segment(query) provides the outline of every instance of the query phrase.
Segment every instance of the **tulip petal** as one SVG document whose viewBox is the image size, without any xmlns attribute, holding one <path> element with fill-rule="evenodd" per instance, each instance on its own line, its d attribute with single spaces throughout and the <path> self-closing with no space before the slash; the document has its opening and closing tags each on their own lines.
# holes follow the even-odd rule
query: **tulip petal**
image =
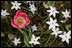
<svg viewBox="0 0 72 48">
<path fill-rule="evenodd" d="M 14 28 L 18 28 L 17 27 L 13 22 L 13 20 L 11 20 L 11 24 Z"/>
<path fill-rule="evenodd" d="M 23 26 L 25 27 L 29 25 L 30 23 L 30 22 L 29 18 L 26 18 L 26 24 Z"/>
</svg>

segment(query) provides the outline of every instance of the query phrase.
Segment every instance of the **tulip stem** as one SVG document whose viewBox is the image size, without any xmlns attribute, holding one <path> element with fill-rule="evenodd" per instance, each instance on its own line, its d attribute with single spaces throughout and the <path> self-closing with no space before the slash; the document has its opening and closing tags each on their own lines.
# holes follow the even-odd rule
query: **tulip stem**
<svg viewBox="0 0 72 48">
<path fill-rule="evenodd" d="M 25 31 L 24 33 L 21 29 L 18 29 L 21 33 L 25 35 Z"/>
</svg>

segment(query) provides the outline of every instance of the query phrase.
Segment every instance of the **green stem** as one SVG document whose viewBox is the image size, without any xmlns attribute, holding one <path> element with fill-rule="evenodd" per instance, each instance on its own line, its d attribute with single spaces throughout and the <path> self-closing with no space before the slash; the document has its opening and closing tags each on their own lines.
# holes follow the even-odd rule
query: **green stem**
<svg viewBox="0 0 72 48">
<path fill-rule="evenodd" d="M 52 43 L 58 38 L 56 38 L 50 43 Z"/>
<path fill-rule="evenodd" d="M 51 37 L 51 35 L 48 40 L 45 44 L 46 45 L 49 41 Z"/>
<path fill-rule="evenodd" d="M 40 15 L 37 13 L 36 12 L 37 15 L 44 20 L 43 17 L 40 16 L 42 15 Z"/>
<path fill-rule="evenodd" d="M 62 29 L 64 32 L 64 29 L 60 23 L 58 22 Z M 53 16 L 55 20 L 57 18 Z"/>
<path fill-rule="evenodd" d="M 9 46 L 7 47 L 11 47 L 10 43 L 9 45 L 5 40 L 4 42 Z"/>
<path fill-rule="evenodd" d="M 21 46 L 24 47 L 25 47 L 25 45 Z"/>
<path fill-rule="evenodd" d="M 20 29 L 18 29 L 21 33 L 25 35 L 25 32 Z"/>
<path fill-rule="evenodd" d="M 49 19 L 49 16 L 42 22 L 42 23 L 46 22 L 47 19 Z"/>
<path fill-rule="evenodd" d="M 29 11 L 29 9 L 21 6 L 22 9 L 25 9 Z"/>
<path fill-rule="evenodd" d="M 32 45 L 31 43 L 31 47 L 35 47 Z"/>
<path fill-rule="evenodd" d="M 60 23 L 59 23 L 63 31 L 64 31 L 64 29 Z"/>
</svg>

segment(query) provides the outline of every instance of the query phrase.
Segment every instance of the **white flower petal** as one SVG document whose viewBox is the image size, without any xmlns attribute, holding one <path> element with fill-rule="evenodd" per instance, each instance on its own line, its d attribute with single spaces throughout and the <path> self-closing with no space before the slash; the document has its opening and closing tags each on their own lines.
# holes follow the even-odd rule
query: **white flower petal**
<svg viewBox="0 0 72 48">
<path fill-rule="evenodd" d="M 16 6 L 12 6 L 11 9 L 14 9 L 15 7 Z"/>
<path fill-rule="evenodd" d="M 54 12 L 58 13 L 60 12 L 56 11 Z"/>
<path fill-rule="evenodd" d="M 56 26 L 59 26 L 59 24 L 55 23 Z"/>
<path fill-rule="evenodd" d="M 17 10 L 21 8 L 19 7 L 21 4 L 22 3 L 17 3 L 17 1 L 13 2 L 10 2 L 14 5 L 10 8 L 13 9 L 15 8 Z"/>
<path fill-rule="evenodd" d="M 16 45 L 17 47 L 17 43 L 13 43 Z"/>
<path fill-rule="evenodd" d="M 65 12 L 62 12 L 62 14 L 65 14 Z"/>
<path fill-rule="evenodd" d="M 28 42 L 31 44 L 34 42 L 32 41 Z"/>
<path fill-rule="evenodd" d="M 41 44 L 38 42 L 36 42 L 36 44 Z"/>
<path fill-rule="evenodd" d="M 50 16 L 54 13 L 50 13 L 49 16 Z"/>
<path fill-rule="evenodd" d="M 52 5 L 51 7 L 50 5 L 50 9 L 53 9 Z"/>
<path fill-rule="evenodd" d="M 32 30 L 32 32 L 37 31 L 37 29 L 36 25 L 32 25 L 34 26 L 31 26 Z"/>
<path fill-rule="evenodd" d="M 69 44 L 69 39 L 66 40 L 67 44 Z"/>
<path fill-rule="evenodd" d="M 50 21 L 54 21 L 53 20 L 50 16 Z"/>
<path fill-rule="evenodd" d="M 50 12 L 49 16 L 53 15 L 55 18 L 56 14 L 56 13 L 60 13 L 55 9 L 57 8 L 50 6 L 50 10 L 47 10 L 47 12 Z"/>
<path fill-rule="evenodd" d="M 18 43 L 22 43 L 18 40 L 20 40 L 18 37 L 18 39 L 15 37 L 14 41 L 11 41 L 17 46 Z"/>
<path fill-rule="evenodd" d="M 47 12 L 51 12 L 51 10 L 47 10 Z"/>
<path fill-rule="evenodd" d="M 11 2 L 14 6 L 16 4 L 12 2 Z"/>
<path fill-rule="evenodd" d="M 63 35 L 59 35 L 59 37 L 63 38 Z"/>
<path fill-rule="evenodd" d="M 36 37 L 36 40 L 40 39 L 40 37 Z"/>
<path fill-rule="evenodd" d="M 66 21 L 62 20 L 59 22 L 66 23 L 64 22 Z"/>
<path fill-rule="evenodd" d="M 52 26 L 53 30 L 57 27 L 53 26 L 53 28 Z"/>
<path fill-rule="evenodd" d="M 21 5 L 21 3 L 18 3 L 18 5 Z"/>
<path fill-rule="evenodd" d="M 54 18 L 56 15 L 54 12 L 53 14 Z"/>
<path fill-rule="evenodd" d="M 50 24 L 50 22 L 45 22 L 48 24 Z"/>
<path fill-rule="evenodd" d="M 33 33 L 32 38 L 35 39 L 35 35 Z"/>
<path fill-rule="evenodd" d="M 61 13 L 65 16 L 62 16 L 66 18 L 69 17 L 70 19 L 69 13 L 71 12 L 68 12 L 67 8 L 65 12 L 63 12 Z"/>
<path fill-rule="evenodd" d="M 37 9 L 36 8 L 34 5 L 34 3 L 32 4 L 28 4 L 31 6 L 29 7 L 31 12 L 34 14 Z"/>
<path fill-rule="evenodd" d="M 54 26 L 49 26 L 49 29 L 52 29 L 53 27 Z"/>
<path fill-rule="evenodd" d="M 70 31 L 66 34 L 69 35 L 71 34 L 71 31 Z"/>
<path fill-rule="evenodd" d="M 66 41 L 64 40 L 66 39 L 62 39 L 62 42 Z"/>
<path fill-rule="evenodd" d="M 66 33 L 67 32 L 62 33 L 65 35 Z"/>
<path fill-rule="evenodd" d="M 41 37 L 36 37 L 36 39 L 34 35 L 32 35 L 31 41 L 28 42 L 31 44 L 33 43 L 34 45 L 39 44 L 40 44 L 37 40 Z"/>
</svg>

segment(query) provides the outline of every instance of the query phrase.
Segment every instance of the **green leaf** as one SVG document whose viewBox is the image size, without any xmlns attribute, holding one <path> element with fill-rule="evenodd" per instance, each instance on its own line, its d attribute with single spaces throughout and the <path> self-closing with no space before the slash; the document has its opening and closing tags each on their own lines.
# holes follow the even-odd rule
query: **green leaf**
<svg viewBox="0 0 72 48">
<path fill-rule="evenodd" d="M 71 26 L 71 24 L 67 24 L 69 25 L 66 25 L 66 28 L 68 31 Z"/>
<path fill-rule="evenodd" d="M 26 36 L 24 36 L 24 42 L 27 47 L 31 47 L 30 46 L 28 39 L 27 40 Z"/>
<path fill-rule="evenodd" d="M 50 6 L 54 7 L 54 1 L 48 1 L 47 3 L 48 9 Z"/>
<path fill-rule="evenodd" d="M 32 33 L 30 27 L 29 29 L 29 38 L 33 37 L 32 36 Z"/>
<path fill-rule="evenodd" d="M 24 36 L 25 34 L 25 32 L 20 29 L 18 29 Z"/>
<path fill-rule="evenodd" d="M 10 10 L 10 12 L 11 14 L 13 10 Z"/>
<path fill-rule="evenodd" d="M 29 32 L 29 37 L 31 41 L 32 36 L 32 32 Z M 31 43 L 31 47 L 35 47 L 32 45 Z"/>
</svg>

